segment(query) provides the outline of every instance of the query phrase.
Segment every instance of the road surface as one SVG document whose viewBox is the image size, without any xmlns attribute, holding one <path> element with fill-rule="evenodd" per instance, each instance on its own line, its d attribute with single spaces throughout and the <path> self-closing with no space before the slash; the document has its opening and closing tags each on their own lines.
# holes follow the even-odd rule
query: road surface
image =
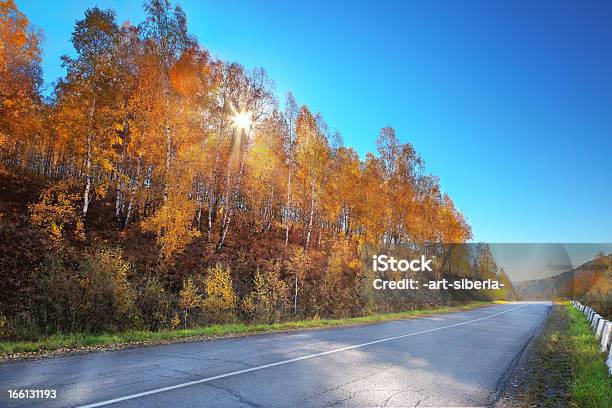
<svg viewBox="0 0 612 408">
<path fill-rule="evenodd" d="M 513 365 L 547 316 L 551 303 L 526 302 L 491 306 L 469 311 L 367 325 L 155 346 L 69 356 L 0 363 L 0 406 L 5 407 L 161 407 L 332 407 L 487 406 L 495 402 Z M 8 389 L 55 389 L 58 397 L 53 400 L 9 400 Z"/>
</svg>

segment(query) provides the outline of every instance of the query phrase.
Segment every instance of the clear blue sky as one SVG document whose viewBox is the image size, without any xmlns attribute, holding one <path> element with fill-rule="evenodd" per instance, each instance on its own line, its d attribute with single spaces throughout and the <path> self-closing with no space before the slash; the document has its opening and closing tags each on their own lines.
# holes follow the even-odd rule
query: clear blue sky
<svg viewBox="0 0 612 408">
<path fill-rule="evenodd" d="M 291 89 L 299 101 L 322 113 L 332 127 L 342 131 L 346 145 L 356 148 L 362 155 L 375 149 L 374 141 L 381 126 L 394 125 L 401 140 L 412 143 L 427 162 L 427 170 L 439 176 L 443 186 L 472 225 L 476 240 L 492 242 L 612 242 L 612 1 L 399 1 L 395 2 L 321 1 L 222 1 L 182 0 L 191 32 L 215 55 L 250 67 L 263 66 L 276 82 L 279 96 Z M 19 8 L 46 34 L 44 72 L 48 84 L 62 74 L 59 55 L 73 52 L 69 40 L 75 20 L 82 18 L 84 9 L 96 5 L 116 9 L 119 21 L 140 22 L 143 15 L 141 1 L 82 0 L 48 1 L 17 1 Z"/>
</svg>

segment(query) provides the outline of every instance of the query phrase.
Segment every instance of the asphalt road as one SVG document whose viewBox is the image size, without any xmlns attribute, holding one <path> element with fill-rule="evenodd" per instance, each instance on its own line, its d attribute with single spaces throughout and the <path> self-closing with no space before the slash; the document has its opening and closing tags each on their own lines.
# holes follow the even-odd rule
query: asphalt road
<svg viewBox="0 0 612 408">
<path fill-rule="evenodd" d="M 421 318 L 359 326 L 146 347 L 36 360 L 7 362 L 0 365 L 0 407 L 72 407 L 83 406 L 144 407 L 332 407 L 487 406 L 495 402 L 513 365 L 548 314 L 550 303 L 516 303 Z M 9 400 L 8 389 L 54 389 L 58 396 L 53 400 Z"/>
</svg>

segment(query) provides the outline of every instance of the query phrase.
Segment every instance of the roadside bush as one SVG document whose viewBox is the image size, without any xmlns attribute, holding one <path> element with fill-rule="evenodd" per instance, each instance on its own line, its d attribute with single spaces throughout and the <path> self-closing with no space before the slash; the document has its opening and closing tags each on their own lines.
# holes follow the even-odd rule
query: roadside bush
<svg viewBox="0 0 612 408">
<path fill-rule="evenodd" d="M 236 309 L 238 299 L 232 283 L 230 268 L 224 268 L 221 264 L 217 264 L 214 268 L 209 268 L 204 284 L 206 296 L 203 302 L 204 309 L 211 322 L 216 323 L 225 323 L 236 318 Z"/>
<path fill-rule="evenodd" d="M 301 300 L 300 298 L 300 294 L 305 291 L 305 282 L 306 276 L 310 273 L 312 266 L 312 260 L 309 254 L 302 248 L 297 248 L 286 262 L 285 267 L 292 281 L 290 285 L 291 295 L 293 303 L 293 313 L 297 315 Z"/>
<path fill-rule="evenodd" d="M 53 252 L 48 252 L 40 255 L 37 265 L 32 265 L 24 279 L 24 274 L 20 275 L 15 273 L 11 274 L 14 280 L 13 285 L 18 288 L 22 285 L 28 286 L 19 290 L 19 304 L 13 304 L 6 302 L 9 296 L 0 297 L 0 315 L 6 316 L 3 331 L 0 337 L 14 339 L 35 339 L 41 336 L 62 332 L 69 332 L 78 330 L 79 305 L 83 297 L 77 274 L 71 263 L 63 255 Z"/>
<path fill-rule="evenodd" d="M 169 324 L 168 320 L 171 313 L 172 303 L 171 298 L 166 292 L 164 288 L 156 278 L 149 278 L 145 283 L 141 293 L 136 299 L 136 303 L 143 328 L 153 331 L 157 331 L 161 329 L 166 328 Z"/>
<path fill-rule="evenodd" d="M 4 338 L 6 334 L 7 330 L 7 320 L 5 316 L 1 315 L 0 316 L 0 338 Z"/>
<path fill-rule="evenodd" d="M 32 309 L 37 319 L 38 324 L 45 335 L 61 332 L 72 332 L 78 329 L 80 317 L 80 304 L 84 298 L 84 293 L 76 272 L 60 255 L 50 253 L 45 256 L 45 261 L 38 272 L 37 289 L 33 295 L 34 299 Z"/>
<path fill-rule="evenodd" d="M 134 296 L 127 280 L 128 271 L 130 267 L 128 263 L 123 260 L 120 249 L 102 249 L 93 255 L 87 255 L 81 267 L 82 277 L 80 282 L 83 289 L 83 301 L 81 305 L 81 330 L 86 331 L 98 332 L 106 330 L 113 330 L 130 327 L 134 316 Z"/>
<path fill-rule="evenodd" d="M 188 277 L 183 283 L 183 287 L 179 293 L 180 301 L 180 306 L 183 312 L 183 323 L 185 328 L 189 327 L 188 326 L 188 319 L 190 311 L 199 309 L 203 304 L 202 297 L 193 281 L 191 277 Z"/>
<path fill-rule="evenodd" d="M 255 321 L 265 323 L 274 323 L 280 321 L 287 307 L 288 301 L 288 289 L 287 285 L 280 277 L 280 262 L 274 262 L 269 269 L 262 273 L 258 270 L 255 275 L 253 284 L 255 289 L 243 300 L 243 308 L 248 313 L 250 318 Z"/>
<path fill-rule="evenodd" d="M 333 248 L 321 284 L 320 291 L 323 298 L 323 315 L 337 318 L 358 315 L 361 305 L 360 292 L 362 277 L 362 261 L 354 253 L 349 245 L 345 243 L 337 243 Z"/>
</svg>

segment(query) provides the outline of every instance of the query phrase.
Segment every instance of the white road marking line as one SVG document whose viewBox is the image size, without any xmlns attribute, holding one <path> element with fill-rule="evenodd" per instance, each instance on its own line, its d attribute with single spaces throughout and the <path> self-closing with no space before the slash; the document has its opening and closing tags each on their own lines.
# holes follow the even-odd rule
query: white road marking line
<svg viewBox="0 0 612 408">
<path fill-rule="evenodd" d="M 435 328 L 406 334 L 359 344 L 295 358 L 236 371 L 170 386 L 125 396 L 100 402 L 77 407 L 78 408 L 92 408 L 110 405 L 115 403 L 182 388 L 204 383 L 220 379 L 282 365 L 340 352 L 371 345 L 431 332 L 468 324 L 488 319 L 529 305 L 530 304 L 524 304 L 504 311 L 480 318 L 468 321 Z"/>
</svg>

